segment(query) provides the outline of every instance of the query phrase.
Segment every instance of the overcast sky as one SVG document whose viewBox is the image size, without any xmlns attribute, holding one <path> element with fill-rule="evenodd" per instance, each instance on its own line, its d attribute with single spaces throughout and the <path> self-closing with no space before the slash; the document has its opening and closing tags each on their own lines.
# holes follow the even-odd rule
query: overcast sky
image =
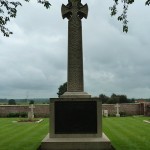
<svg viewBox="0 0 150 150">
<path fill-rule="evenodd" d="M 146 6 L 143 1 L 139 0 L 136 3 L 129 7 L 128 16 L 129 24 L 129 31 L 127 34 L 122 32 L 122 23 L 117 21 L 116 17 L 111 17 L 110 14 L 109 8 L 112 4 L 112 0 L 82 0 L 83 4 L 87 3 L 89 8 L 88 19 L 82 19 L 83 35 L 84 70 L 84 82 L 85 92 L 87 92 L 93 96 L 97 96 L 102 93 L 109 96 L 113 93 L 118 94 L 124 94 L 131 98 L 150 98 L 150 21 L 149 17 L 150 11 L 150 7 Z M 17 18 L 11 21 L 9 28 L 14 34 L 7 38 L 0 34 L 0 98 L 44 98 L 57 97 L 58 87 L 62 84 L 67 81 L 67 27 L 68 23 L 67 19 L 62 20 L 61 13 L 61 7 L 62 3 L 67 4 L 69 0 L 50 0 L 52 7 L 48 10 L 33 0 L 29 3 L 22 2 L 23 6 L 19 8 Z"/>
</svg>

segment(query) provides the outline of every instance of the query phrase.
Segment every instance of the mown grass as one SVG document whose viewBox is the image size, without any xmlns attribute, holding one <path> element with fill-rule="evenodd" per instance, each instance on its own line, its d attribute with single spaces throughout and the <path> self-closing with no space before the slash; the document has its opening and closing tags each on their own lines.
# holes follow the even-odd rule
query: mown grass
<svg viewBox="0 0 150 150">
<path fill-rule="evenodd" d="M 111 118 L 104 118 L 103 121 L 103 129 L 104 133 L 108 136 L 111 141 L 112 145 L 117 149 L 115 150 L 150 150 L 150 124 L 143 122 L 143 120 L 147 120 L 150 118 L 146 117 L 124 117 L 116 118 L 118 117 L 115 117 Z"/>
<path fill-rule="evenodd" d="M 11 121 L 17 120 L 19 119 L 11 118 L 0 118 L 0 150 L 36 150 L 40 144 L 42 139 L 43 139 L 48 132 L 48 128 L 49 124 L 48 123 L 48 119 L 44 119 L 43 122 L 39 123 L 14 123 Z"/>
<path fill-rule="evenodd" d="M 148 121 L 149 117 L 122 117 L 118 118 L 114 117 L 110 117 L 108 118 L 103 118 L 103 130 L 107 136 L 108 136 L 116 150 L 150 150 L 150 124 L 142 122 L 147 119 Z M 36 150 L 39 146 L 43 138 L 47 135 L 49 127 L 49 121 L 48 119 L 44 119 L 44 121 L 38 124 L 36 123 L 15 123 L 11 122 L 18 119 L 13 118 L 0 118 L 0 150 Z"/>
</svg>

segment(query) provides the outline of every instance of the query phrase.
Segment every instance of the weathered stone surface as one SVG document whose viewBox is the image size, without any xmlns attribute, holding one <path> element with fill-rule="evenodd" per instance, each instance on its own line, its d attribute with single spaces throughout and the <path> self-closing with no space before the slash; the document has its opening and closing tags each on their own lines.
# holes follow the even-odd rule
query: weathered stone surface
<svg viewBox="0 0 150 150">
<path fill-rule="evenodd" d="M 141 104 L 139 103 L 126 103 L 120 104 L 120 112 L 125 112 L 126 115 L 147 115 L 149 114 L 150 116 L 150 111 L 148 111 L 147 106 L 148 105 L 150 105 L 150 103 L 146 102 L 148 103 L 144 103 L 146 104 L 141 106 Z M 29 110 L 28 106 L 26 104 L 25 106 L 21 105 L 0 105 L 0 115 L 1 117 L 5 117 L 10 113 L 17 113 L 28 112 Z M 47 104 L 45 105 L 36 105 L 35 109 L 34 110 L 35 117 L 48 117 L 50 116 L 49 109 L 49 105 Z M 105 110 L 105 109 L 108 110 L 109 114 L 109 115 L 113 116 L 111 115 L 115 116 L 116 112 L 115 104 L 102 104 L 102 109 Z M 146 112 L 142 111 L 140 110 L 146 110 Z"/>
<path fill-rule="evenodd" d="M 41 146 L 41 150 L 113 150 L 113 146 L 112 148 L 110 141 L 104 133 L 102 136 L 103 137 L 96 138 L 92 137 L 94 138 L 88 138 L 90 137 L 84 138 L 49 138 L 50 135 L 48 134 L 43 140 Z"/>
<path fill-rule="evenodd" d="M 50 120 L 51 125 L 50 126 L 50 135 L 43 140 L 41 146 L 41 150 L 100 150 L 104 149 L 110 150 L 111 144 L 109 140 L 102 137 L 102 105 L 100 100 L 95 98 L 88 98 L 91 96 L 84 92 L 83 73 L 83 61 L 82 38 L 82 27 L 81 20 L 83 17 L 87 18 L 88 8 L 87 4 L 82 5 L 81 0 L 68 0 L 68 4 L 66 6 L 63 4 L 61 9 L 62 11 L 62 17 L 68 19 L 68 71 L 67 88 L 67 92 L 60 98 L 54 99 L 50 99 L 50 111 L 51 115 Z"/>
<path fill-rule="evenodd" d="M 35 106 L 32 104 L 29 106 L 30 110 L 28 113 L 28 119 L 30 120 L 34 119 L 34 110 Z"/>
<path fill-rule="evenodd" d="M 119 111 L 120 105 L 118 103 L 115 105 L 116 109 L 116 117 L 120 117 L 120 115 Z"/>
<path fill-rule="evenodd" d="M 64 98 L 91 98 L 91 95 L 87 94 L 89 93 L 83 92 L 65 92 L 64 94 L 59 97 Z"/>
<path fill-rule="evenodd" d="M 87 4 L 83 5 L 81 4 L 81 0 L 69 0 L 67 5 L 65 6 L 63 3 L 62 8 L 62 16 L 63 18 L 67 18 L 69 20 L 68 23 L 68 71 L 67 88 L 67 92 L 83 92 L 84 90 L 83 71 L 83 59 L 82 40 L 82 28 L 81 19 L 84 18 L 82 17 L 87 18 L 88 11 L 88 7 Z"/>
<path fill-rule="evenodd" d="M 150 116 L 150 111 L 147 110 L 147 105 L 150 105 L 150 103 L 144 103 L 146 104 L 141 106 L 141 104 L 139 103 L 122 103 L 124 104 L 120 104 L 120 112 L 125 112 L 126 115 L 148 115 L 148 112 Z M 28 112 L 29 110 L 28 106 L 26 105 L 22 106 L 24 105 L 0 105 L 0 115 L 1 117 L 5 117 L 10 113 L 17 113 Z M 36 105 L 35 109 L 34 110 L 35 117 L 48 117 L 50 116 L 49 109 L 49 105 L 47 104 L 45 105 Z M 102 104 L 102 109 L 105 110 L 105 109 L 108 110 L 110 116 L 114 115 L 115 117 L 116 111 L 115 104 Z M 140 110 L 146 110 L 146 112 L 142 111 Z"/>
<path fill-rule="evenodd" d="M 59 138 L 60 137 L 66 137 L 70 138 L 75 137 L 75 138 L 80 137 L 101 137 L 102 135 L 102 108 L 101 101 L 97 98 L 63 98 L 63 100 L 59 98 L 51 98 L 50 101 L 50 108 L 51 112 L 50 123 L 51 121 L 50 129 L 51 137 Z"/>
</svg>

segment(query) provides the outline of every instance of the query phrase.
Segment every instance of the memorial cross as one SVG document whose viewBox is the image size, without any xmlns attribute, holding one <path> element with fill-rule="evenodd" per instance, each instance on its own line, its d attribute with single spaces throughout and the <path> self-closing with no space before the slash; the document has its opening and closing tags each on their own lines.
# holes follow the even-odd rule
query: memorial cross
<svg viewBox="0 0 150 150">
<path fill-rule="evenodd" d="M 118 109 L 117 110 L 116 116 L 119 117 L 120 117 L 119 110 L 120 105 L 118 103 L 114 106 Z"/>
<path fill-rule="evenodd" d="M 32 104 L 28 107 L 31 109 L 29 113 L 28 112 L 28 117 L 29 119 L 33 119 L 34 117 L 34 111 L 32 110 L 36 107 Z"/>
<path fill-rule="evenodd" d="M 81 19 L 84 18 L 82 17 L 87 18 L 88 11 L 88 7 L 86 3 L 84 6 L 81 2 L 81 0 L 68 0 L 68 4 L 65 6 L 63 3 L 61 10 L 63 19 L 66 18 L 68 19 L 68 66 L 67 85 L 67 92 L 82 92 L 84 91 L 83 70 L 83 63 L 82 40 L 82 28 Z"/>
</svg>

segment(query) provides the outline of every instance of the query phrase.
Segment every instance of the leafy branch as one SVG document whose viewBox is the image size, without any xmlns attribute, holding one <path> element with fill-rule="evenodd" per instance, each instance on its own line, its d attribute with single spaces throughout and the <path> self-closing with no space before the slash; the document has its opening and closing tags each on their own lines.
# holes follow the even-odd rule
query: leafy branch
<svg viewBox="0 0 150 150">
<path fill-rule="evenodd" d="M 10 31 L 6 26 L 7 24 L 10 20 L 10 18 L 16 18 L 17 12 L 17 8 L 18 6 L 22 6 L 22 4 L 21 3 L 17 1 L 16 2 L 12 1 L 14 2 L 10 2 L 7 0 L 0 0 L 0 29 L 4 36 L 9 37 L 11 33 L 12 34 L 14 33 Z M 44 5 L 44 7 L 48 9 L 48 7 L 49 9 L 51 5 L 48 0 L 37 0 L 37 2 L 43 5 Z M 24 1 L 28 2 L 31 0 L 25 0 Z"/>
<path fill-rule="evenodd" d="M 10 2 L 7 0 L 0 0 L 0 29 L 3 35 L 7 37 L 8 37 L 12 34 L 13 34 L 6 26 L 7 24 L 10 20 L 10 18 L 15 18 L 17 14 L 17 7 L 23 5 L 20 2 L 16 1 L 17 2 L 12 1 Z M 113 6 L 109 8 L 111 12 L 111 16 L 113 16 L 117 15 L 118 11 L 117 10 L 117 6 L 119 5 L 119 1 L 121 5 L 122 3 L 123 10 L 121 14 L 119 15 L 118 16 L 118 21 L 121 21 L 123 25 L 123 32 L 128 32 L 128 26 L 127 13 L 129 5 L 133 4 L 136 1 L 132 0 L 113 0 L 114 2 Z M 41 4 L 46 8 L 50 8 L 51 4 L 50 4 L 49 0 L 37 0 L 37 2 Z M 150 0 L 145 0 L 145 5 L 150 5 Z M 28 2 L 31 0 L 25 0 L 24 1 Z"/>
<path fill-rule="evenodd" d="M 127 34 L 128 30 L 128 26 L 127 13 L 129 5 L 133 4 L 134 2 L 134 0 L 113 0 L 114 2 L 113 6 L 109 8 L 111 12 L 110 15 L 113 16 L 117 15 L 118 11 L 117 12 L 117 7 L 119 4 L 120 1 L 123 6 L 123 10 L 122 12 L 118 17 L 118 21 L 121 21 L 123 24 L 123 32 L 126 32 Z M 145 5 L 150 5 L 150 0 L 146 0 Z"/>
</svg>

